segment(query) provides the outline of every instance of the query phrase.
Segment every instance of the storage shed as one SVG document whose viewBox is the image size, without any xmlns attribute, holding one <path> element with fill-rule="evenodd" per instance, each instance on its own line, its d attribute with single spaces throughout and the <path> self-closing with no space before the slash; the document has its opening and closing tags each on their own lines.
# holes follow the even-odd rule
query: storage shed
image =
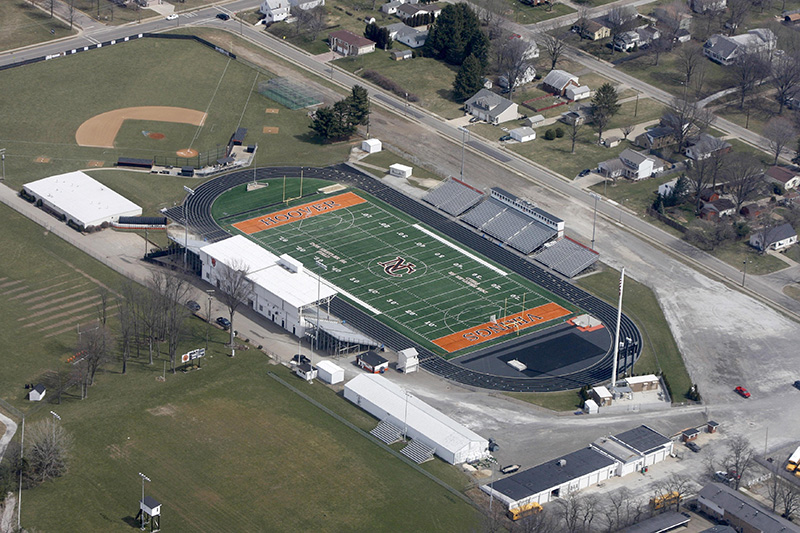
<svg viewBox="0 0 800 533">
<path fill-rule="evenodd" d="M 432 448 L 437 456 L 450 464 L 454 464 L 483 459 L 489 456 L 489 441 L 412 395 L 382 376 L 362 374 L 346 383 L 344 391 L 345 398 L 359 406 L 380 420 L 400 428 L 404 428 L 407 436 Z"/>
<path fill-rule="evenodd" d="M 120 216 L 138 216 L 142 214 L 142 208 L 83 172 L 75 171 L 46 178 L 23 185 L 23 196 L 38 202 L 49 210 L 62 216 L 64 220 L 82 229 L 91 226 L 99 226 L 104 222 L 112 223 L 117 221 Z"/>
<path fill-rule="evenodd" d="M 307 362 L 299 363 L 295 368 L 295 373 L 302 378 L 309 382 L 313 381 L 313 379 L 318 375 L 317 369 Z"/>
<path fill-rule="evenodd" d="M 357 365 L 371 373 L 383 373 L 388 367 L 388 360 L 379 355 L 373 351 L 368 351 L 358 355 L 356 359 Z"/>
<path fill-rule="evenodd" d="M 639 392 L 651 390 L 657 390 L 659 387 L 659 379 L 657 376 L 651 374 L 649 375 L 625 377 L 624 381 L 633 392 Z"/>
<path fill-rule="evenodd" d="M 604 386 L 598 386 L 591 389 L 590 394 L 593 400 L 601 407 L 608 406 L 612 404 L 612 396 L 609 390 Z"/>
<path fill-rule="evenodd" d="M 545 122 L 545 118 L 542 114 L 538 114 L 531 117 L 528 117 L 525 121 L 525 125 L 531 127 L 535 127 L 541 125 Z"/>
<path fill-rule="evenodd" d="M 398 359 L 397 370 L 407 373 L 415 372 L 419 369 L 418 351 L 413 347 L 398 351 Z"/>
<path fill-rule="evenodd" d="M 361 144 L 361 150 L 371 154 L 380 152 L 382 149 L 382 142 L 378 139 L 372 138 L 363 140 Z"/>
<path fill-rule="evenodd" d="M 527 142 L 536 139 L 536 132 L 532 128 L 528 127 L 521 127 L 510 130 L 509 135 L 515 140 L 519 142 Z"/>
<path fill-rule="evenodd" d="M 317 364 L 318 377 L 324 382 L 330 384 L 336 384 L 344 381 L 344 370 L 333 362 L 327 360 L 323 360 Z"/>
<path fill-rule="evenodd" d="M 396 163 L 389 166 L 390 175 L 399 177 L 404 178 L 409 178 L 412 174 L 412 167 Z"/>
<path fill-rule="evenodd" d="M 32 388 L 29 392 L 29 401 L 41 401 L 45 397 L 46 393 L 46 387 L 42 384 L 38 384 Z"/>
<path fill-rule="evenodd" d="M 587 399 L 584 403 L 584 407 L 583 409 L 585 413 L 590 414 L 597 414 L 599 411 L 599 406 L 595 401 L 591 399 Z"/>
</svg>

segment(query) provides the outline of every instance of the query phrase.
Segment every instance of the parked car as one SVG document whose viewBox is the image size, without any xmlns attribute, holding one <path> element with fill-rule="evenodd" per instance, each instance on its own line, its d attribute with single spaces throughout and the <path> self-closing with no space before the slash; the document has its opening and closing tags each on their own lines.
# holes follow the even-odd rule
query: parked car
<svg viewBox="0 0 800 533">
<path fill-rule="evenodd" d="M 202 308 L 201 307 L 196 301 L 190 300 L 186 302 L 186 306 L 190 311 L 194 313 L 200 310 Z"/>
<path fill-rule="evenodd" d="M 173 20 L 178 19 L 179 15 L 175 13 L 172 13 L 166 17 L 166 20 Z"/>
<path fill-rule="evenodd" d="M 228 14 L 224 13 L 218 13 L 216 16 L 216 18 L 226 21 L 230 19 L 230 17 Z"/>
<path fill-rule="evenodd" d="M 515 472 L 519 470 L 520 466 L 519 464 L 514 464 L 503 467 L 499 471 L 503 474 L 510 474 Z"/>
<path fill-rule="evenodd" d="M 499 141 L 508 141 L 512 139 L 513 138 L 509 135 L 505 135 L 501 137 L 500 137 Z"/>
<path fill-rule="evenodd" d="M 225 330 L 227 330 L 231 327 L 231 323 L 229 319 L 220 316 L 216 318 L 216 323 L 220 326 Z"/>
<path fill-rule="evenodd" d="M 471 119 L 470 117 L 469 123 L 475 123 L 480 121 L 481 119 L 478 117 L 472 117 Z"/>
<path fill-rule="evenodd" d="M 581 177 L 583 177 L 587 175 L 591 172 L 591 169 L 585 169 L 581 171 L 578 176 Z"/>
<path fill-rule="evenodd" d="M 735 391 L 743 397 L 745 398 L 749 398 L 751 396 L 747 389 L 743 387 L 739 386 L 735 387 Z"/>
<path fill-rule="evenodd" d="M 689 441 L 691 442 L 686 442 L 685 446 L 695 453 L 698 453 L 701 449 L 701 447 L 694 442 Z"/>
<path fill-rule="evenodd" d="M 800 390 L 800 380 L 798 380 L 793 383 L 793 385 L 794 387 Z"/>
</svg>

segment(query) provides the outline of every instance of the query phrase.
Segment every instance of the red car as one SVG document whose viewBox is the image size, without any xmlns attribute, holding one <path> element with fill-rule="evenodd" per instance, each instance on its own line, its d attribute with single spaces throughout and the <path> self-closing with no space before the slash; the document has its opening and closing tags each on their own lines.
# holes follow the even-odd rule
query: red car
<svg viewBox="0 0 800 533">
<path fill-rule="evenodd" d="M 749 392 L 748 392 L 746 388 L 740 386 L 736 386 L 735 391 L 743 397 L 745 398 L 749 398 L 751 396 Z"/>
</svg>

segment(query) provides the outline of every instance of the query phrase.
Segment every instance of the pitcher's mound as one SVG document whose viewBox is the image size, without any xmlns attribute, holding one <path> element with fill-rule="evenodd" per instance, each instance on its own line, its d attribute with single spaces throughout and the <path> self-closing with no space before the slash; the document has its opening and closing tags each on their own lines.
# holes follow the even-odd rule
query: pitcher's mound
<svg viewBox="0 0 800 533">
<path fill-rule="evenodd" d="M 164 137 L 166 136 L 162 133 L 154 132 L 150 132 L 149 134 L 148 132 L 148 137 L 152 139 L 159 140 L 166 138 Z"/>
<path fill-rule="evenodd" d="M 187 149 L 181 149 L 176 152 L 178 156 L 186 158 L 194 157 L 198 155 L 198 151 L 190 148 L 185 148 Z"/>
</svg>

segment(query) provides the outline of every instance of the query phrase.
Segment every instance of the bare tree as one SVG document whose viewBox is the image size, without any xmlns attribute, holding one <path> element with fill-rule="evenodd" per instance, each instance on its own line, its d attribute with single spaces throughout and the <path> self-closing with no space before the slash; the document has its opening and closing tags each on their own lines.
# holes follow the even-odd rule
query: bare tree
<svg viewBox="0 0 800 533">
<path fill-rule="evenodd" d="M 601 506 L 601 501 L 598 495 L 590 493 L 582 497 L 583 503 L 581 510 L 582 530 L 588 532 L 592 531 L 592 523 L 598 514 L 602 511 Z"/>
<path fill-rule="evenodd" d="M 800 62 L 796 56 L 784 54 L 774 58 L 771 64 L 770 80 L 776 91 L 776 98 L 779 104 L 779 109 L 778 114 L 782 114 L 784 108 L 791 98 L 793 98 L 798 91 L 798 84 L 800 84 Z"/>
<path fill-rule="evenodd" d="M 695 123 L 700 109 L 694 101 L 687 99 L 679 99 L 675 98 L 673 102 L 672 108 L 666 110 L 662 116 L 661 121 L 663 126 L 669 128 L 676 142 L 676 152 L 681 152 L 685 147 L 692 132 L 695 127 Z"/>
<path fill-rule="evenodd" d="M 783 509 L 782 516 L 788 519 L 794 518 L 800 508 L 800 489 L 792 483 L 783 483 L 783 489 L 781 493 L 781 502 Z"/>
<path fill-rule="evenodd" d="M 25 456 L 27 463 L 27 477 L 34 483 L 38 483 L 61 476 L 67 471 L 69 454 L 72 446 L 72 439 L 69 433 L 64 429 L 60 423 L 50 418 L 30 425 L 25 440 Z"/>
<path fill-rule="evenodd" d="M 515 522 L 512 528 L 512 533 L 557 533 L 558 529 L 558 525 L 554 519 L 553 514 L 547 509 L 540 511 L 542 512 L 527 515 Z"/>
<path fill-rule="evenodd" d="M 76 14 L 76 9 L 74 5 L 75 0 L 68 0 L 67 5 L 67 19 L 70 25 L 70 30 L 74 29 L 73 28 L 74 21 Z"/>
<path fill-rule="evenodd" d="M 324 6 L 320 5 L 308 10 L 303 11 L 306 13 L 305 20 L 305 26 L 311 37 L 312 41 L 316 41 L 320 32 L 325 28 L 326 24 L 327 13 Z"/>
<path fill-rule="evenodd" d="M 234 317 L 237 310 L 244 303 L 250 305 L 254 294 L 254 290 L 252 284 L 247 278 L 249 271 L 248 267 L 242 262 L 234 261 L 226 268 L 218 279 L 218 287 L 220 290 L 219 298 L 227 308 L 229 314 L 230 326 L 230 345 L 234 346 Z"/>
<path fill-rule="evenodd" d="M 574 154 L 576 142 L 584 126 L 584 122 L 578 120 L 574 120 L 568 125 L 567 134 L 571 142 L 571 153 Z"/>
<path fill-rule="evenodd" d="M 545 29 L 538 32 L 535 39 L 541 50 L 543 50 L 550 63 L 550 70 L 556 69 L 558 63 L 561 59 L 566 50 L 567 45 L 566 40 L 567 34 L 563 29 L 557 28 L 550 28 L 549 32 Z"/>
<path fill-rule="evenodd" d="M 676 506 L 675 511 L 679 513 L 681 502 L 698 487 L 688 476 L 673 473 L 668 477 L 660 481 L 656 485 L 656 496 L 663 497 L 672 494 L 676 494 Z"/>
<path fill-rule="evenodd" d="M 93 385 L 95 376 L 100 367 L 110 359 L 113 342 L 113 337 L 109 329 L 99 323 L 96 328 L 90 329 L 81 333 L 78 344 L 78 351 L 87 368 L 88 374 L 88 386 Z"/>
<path fill-rule="evenodd" d="M 511 34 L 506 34 L 499 39 L 500 43 L 497 46 L 497 64 L 498 72 L 506 76 L 508 80 L 509 89 L 512 94 L 518 81 L 522 79 L 529 68 L 533 66 L 531 54 L 531 43 L 518 36 Z"/>
<path fill-rule="evenodd" d="M 727 442 L 728 451 L 726 465 L 728 472 L 734 474 L 734 488 L 738 491 L 742 478 L 752 465 L 755 452 L 749 440 L 745 437 L 741 435 L 734 435 Z M 737 211 L 740 206 L 741 208 L 741 204 L 737 204 Z"/>
<path fill-rule="evenodd" d="M 654 66 L 658 66 L 661 55 L 665 53 L 669 53 L 673 47 L 673 42 L 671 37 L 663 36 L 653 40 L 649 46 L 649 51 L 654 59 Z"/>
<path fill-rule="evenodd" d="M 743 110 L 746 99 L 754 89 L 764 73 L 766 66 L 760 54 L 752 52 L 745 52 L 739 56 L 729 68 L 731 79 L 731 85 L 737 88 L 739 92 L 739 108 Z"/>
<path fill-rule="evenodd" d="M 612 533 L 621 529 L 629 524 L 628 508 L 626 502 L 632 499 L 632 495 L 630 491 L 627 487 L 623 487 L 609 494 L 608 493 L 606 511 L 604 515 L 608 533 Z"/>
<path fill-rule="evenodd" d="M 49 8 L 50 14 L 50 18 L 53 18 L 54 14 L 54 12 L 55 0 L 47 0 L 48 3 L 47 4 Z"/>
<path fill-rule="evenodd" d="M 692 30 L 693 37 L 699 41 L 705 41 L 711 35 L 718 32 L 722 25 L 722 19 L 725 13 L 725 8 L 720 9 L 712 8 L 694 15 L 694 22 Z"/>
<path fill-rule="evenodd" d="M 763 136 L 767 139 L 771 152 L 774 156 L 773 165 L 777 164 L 779 158 L 785 147 L 794 145 L 797 137 L 797 133 L 791 120 L 783 117 L 774 117 L 765 126 L 763 132 Z"/>
<path fill-rule="evenodd" d="M 59 406 L 61 403 L 62 395 L 71 387 L 76 384 L 73 379 L 74 376 L 72 368 L 67 367 L 63 367 L 59 369 L 46 372 L 42 379 L 49 393 L 55 397 Z"/>
<path fill-rule="evenodd" d="M 726 21 L 726 25 L 729 30 L 729 35 L 733 36 L 748 14 L 752 5 L 750 0 L 728 0 L 727 4 L 728 14 Z"/>
<path fill-rule="evenodd" d="M 101 325 L 105 326 L 107 321 L 108 315 L 108 311 L 109 303 L 111 296 L 110 292 L 107 287 L 103 286 L 99 286 L 97 291 L 99 297 L 99 301 L 97 305 L 98 319 Z"/>
<path fill-rule="evenodd" d="M 502 24 L 504 21 L 502 15 L 505 5 L 502 0 L 473 0 L 473 4 L 477 7 L 476 11 L 481 22 L 481 24 L 487 27 L 490 40 L 493 40 L 499 37 L 503 31 Z"/>
<path fill-rule="evenodd" d="M 708 72 L 708 62 L 704 61 L 701 61 L 692 76 L 691 88 L 693 93 L 694 98 L 699 98 L 703 94 L 703 90 Z"/>
<path fill-rule="evenodd" d="M 586 29 L 590 21 L 589 10 L 588 6 L 583 5 L 579 7 L 577 13 L 577 19 L 573 25 L 573 26 L 577 31 L 578 35 L 583 38 L 586 32 Z"/>
<path fill-rule="evenodd" d="M 768 496 L 768 500 L 771 505 L 771 510 L 773 513 L 777 510 L 777 506 L 781 499 L 781 494 L 783 489 L 782 485 L 783 479 L 777 474 L 778 466 L 777 460 L 772 465 L 769 479 L 767 480 L 766 485 Z"/>
<path fill-rule="evenodd" d="M 702 192 L 707 189 L 716 187 L 716 182 L 724 168 L 726 160 L 721 151 L 725 146 L 724 141 L 716 138 L 711 138 L 705 148 L 709 153 L 708 157 L 703 157 L 697 160 L 688 160 L 686 173 L 685 175 L 691 186 L 691 190 L 694 196 L 695 209 L 699 212 L 700 208 Z"/>
<path fill-rule="evenodd" d="M 155 293 L 154 301 L 157 314 L 161 322 L 157 324 L 160 328 L 159 332 L 167 342 L 168 352 L 172 372 L 176 372 L 176 360 L 177 348 L 182 335 L 188 312 L 184 304 L 188 296 L 190 287 L 184 275 L 158 270 L 153 272 L 150 282 L 152 292 Z"/>
<path fill-rule="evenodd" d="M 635 127 L 635 125 L 631 124 L 627 124 L 620 129 L 623 134 L 624 139 L 627 140 L 629 135 L 634 131 Z"/>
<path fill-rule="evenodd" d="M 678 49 L 676 56 L 676 62 L 683 75 L 685 87 L 688 89 L 694 76 L 704 59 L 702 48 L 690 43 L 686 43 Z"/>
<path fill-rule="evenodd" d="M 577 533 L 582 525 L 581 520 L 584 505 L 582 498 L 578 495 L 577 491 L 573 491 L 558 499 L 556 501 L 558 511 L 557 511 L 563 526 L 562 530 L 571 533 Z"/>
<path fill-rule="evenodd" d="M 121 290 L 121 299 L 119 309 L 119 337 L 122 360 L 122 374 L 126 373 L 128 360 L 131 354 L 131 349 L 135 343 L 138 347 L 139 314 L 137 308 L 142 298 L 142 292 L 137 284 L 127 279 L 123 284 Z"/>
</svg>

